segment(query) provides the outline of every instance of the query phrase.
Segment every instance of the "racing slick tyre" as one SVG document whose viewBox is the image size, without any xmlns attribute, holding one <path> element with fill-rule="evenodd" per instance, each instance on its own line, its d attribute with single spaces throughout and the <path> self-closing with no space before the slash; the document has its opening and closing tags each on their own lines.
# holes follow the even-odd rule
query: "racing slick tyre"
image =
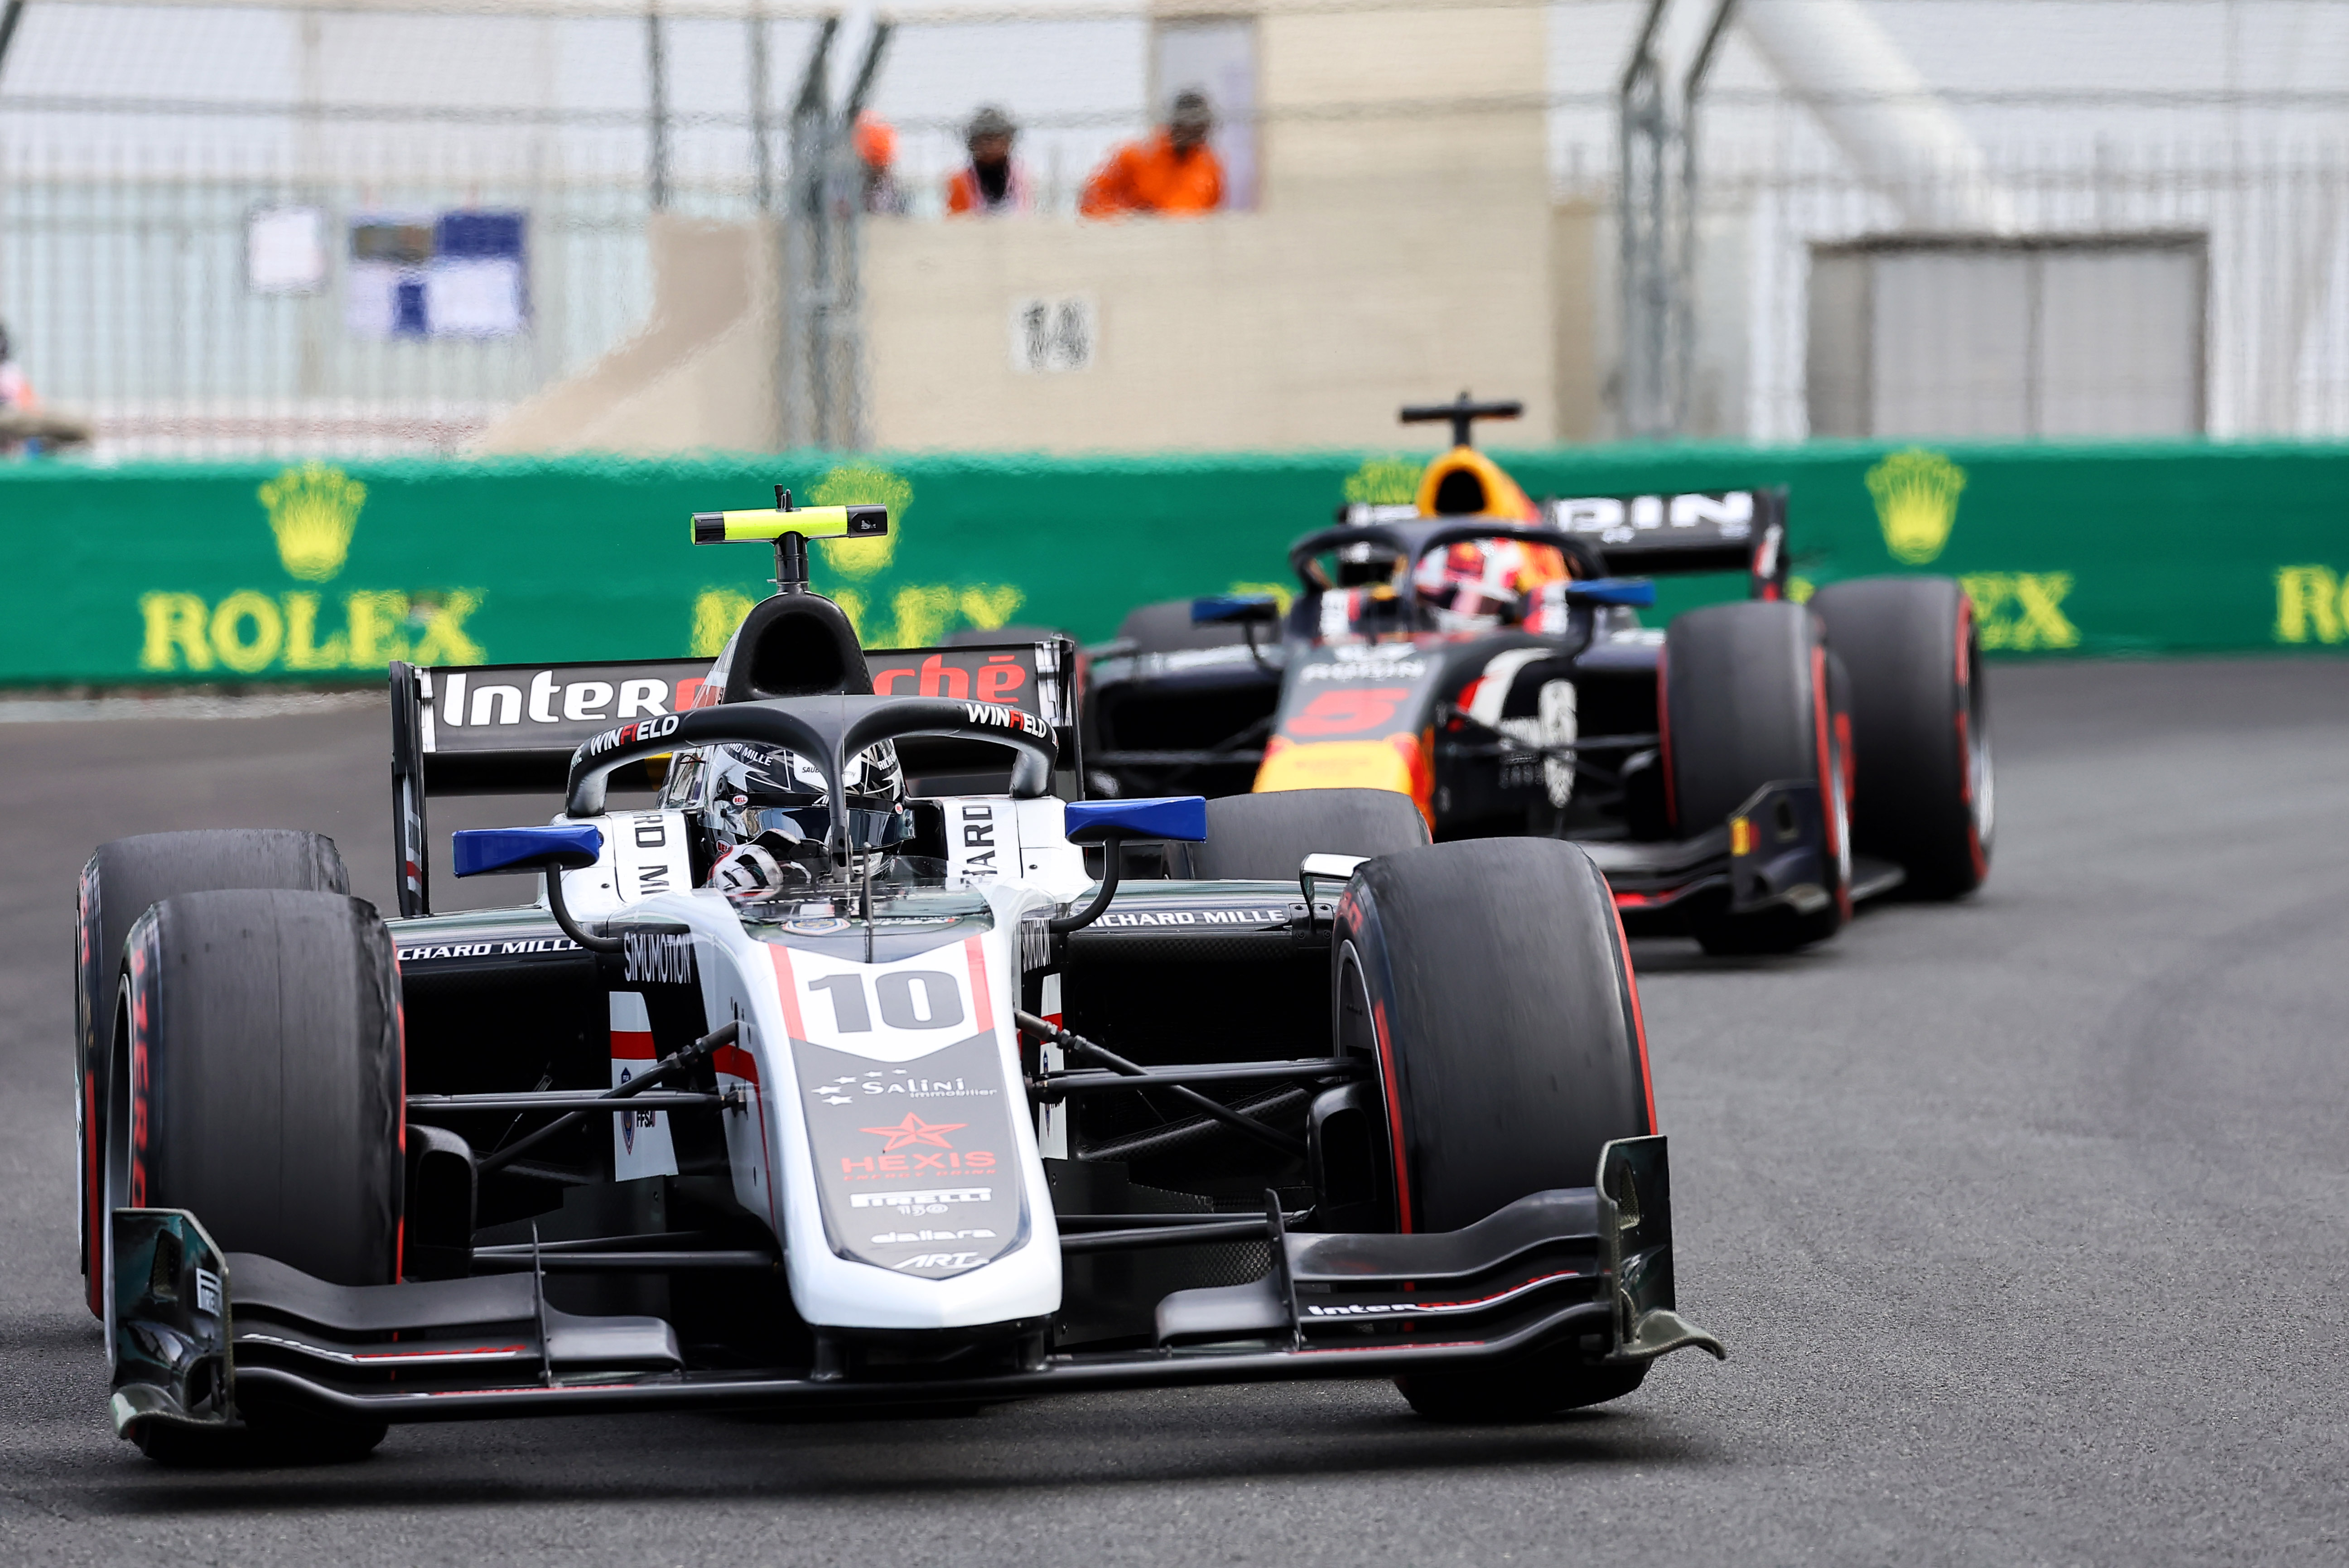
<svg viewBox="0 0 2349 1568">
<path fill-rule="evenodd" d="M 399 990 L 393 944 L 371 905 L 339 893 L 236 889 L 187 894 L 155 904 L 129 932 L 114 1020 L 103 1207 L 167 1207 L 192 1211 L 224 1252 L 259 1252 L 334 1284 L 389 1284 L 398 1276 L 402 1196 L 403 1070 Z M 239 1393 L 242 1429 L 170 1429 L 150 1422 L 140 1434 L 141 1449 L 166 1462 L 357 1459 L 382 1440 L 384 1426 L 263 1403 Z"/>
<path fill-rule="evenodd" d="M 108 1038 L 125 939 L 133 922 L 154 902 L 185 893 L 228 888 L 275 888 L 340 893 L 348 891 L 347 870 L 332 840 L 316 833 L 280 829 L 228 829 L 159 833 L 116 840 L 98 846 L 82 871 L 78 896 L 77 1103 L 79 1263 L 88 1280 L 87 1302 L 94 1315 L 104 1317 L 93 1261 L 98 1244 L 97 1214 L 91 1200 L 103 1139 L 103 1117 L 93 1111 L 107 1105 Z"/>
<path fill-rule="evenodd" d="M 1845 731 L 1836 702 L 1836 679 L 1818 621 L 1801 606 L 1779 601 L 1745 601 L 1710 607 L 1677 616 L 1669 626 L 1660 678 L 1669 812 L 1683 838 L 1717 827 L 1766 783 L 1810 780 L 1819 784 L 1826 839 L 1825 902 L 1806 911 L 1783 906 L 1740 917 L 1723 909 L 1691 914 L 1691 931 L 1709 954 L 1788 952 L 1834 935 L 1850 914 L 1850 842 Z"/>
<path fill-rule="evenodd" d="M 1403 1232 L 1456 1231 L 1532 1192 L 1589 1186 L 1607 1142 L 1651 1134 L 1655 1124 L 1636 984 L 1608 884 L 1580 847 L 1561 841 L 1484 839 L 1419 847 L 1377 858 L 1361 868 L 1337 917 L 1332 948 L 1340 1051 L 1366 1053 L 1377 1061 L 1389 1126 L 1393 1224 Z M 1646 1367 L 1590 1365 L 1569 1345 L 1493 1368 L 1401 1377 L 1402 1395 L 1422 1414 L 1444 1419 L 1520 1419 L 1618 1397 L 1638 1386 Z"/>
<path fill-rule="evenodd" d="M 1410 797 L 1391 791 L 1352 788 L 1326 788 L 1217 797 L 1207 800 L 1207 839 L 1200 844 L 1169 844 L 1166 875 L 1181 879 L 1298 881 L 1302 858 L 1311 853 L 1375 857 L 1425 846 L 1430 840 L 1425 821 Z"/>
<path fill-rule="evenodd" d="M 1987 873 L 1993 841 L 1992 766 L 1979 643 L 1969 598 L 1957 582 L 1944 577 L 1888 577 L 1842 582 L 1819 590 L 1808 606 L 1825 624 L 1829 643 L 1849 670 L 1855 776 L 1850 799 L 1855 849 L 1902 866 L 1909 891 L 1929 898 L 1957 898 L 1978 888 Z"/>
</svg>

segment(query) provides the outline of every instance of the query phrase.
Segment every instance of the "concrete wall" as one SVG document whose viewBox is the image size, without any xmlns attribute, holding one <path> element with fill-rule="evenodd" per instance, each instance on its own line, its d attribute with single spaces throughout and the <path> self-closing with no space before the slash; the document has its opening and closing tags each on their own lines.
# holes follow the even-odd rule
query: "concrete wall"
<svg viewBox="0 0 2349 1568">
<path fill-rule="evenodd" d="M 509 410 L 469 446 L 479 454 L 585 451 L 648 453 L 701 449 L 762 450 L 778 445 L 781 420 L 774 382 L 781 333 L 779 234 L 772 223 L 719 223 L 655 213 L 647 228 L 654 275 L 654 307 L 645 328 L 578 375 L 549 387 Z"/>
<path fill-rule="evenodd" d="M 871 440 L 882 449 L 996 448 L 1064 450 L 1427 443 L 1433 431 L 1407 434 L 1392 422 L 1399 402 L 1446 398 L 1463 388 L 1527 403 L 1522 439 L 1545 440 L 1557 430 L 1550 212 L 1543 137 L 1544 14 L 1537 6 L 1463 6 L 1428 11 L 1258 15 L 1264 182 L 1260 210 L 1187 221 L 917 223 L 882 219 L 866 224 L 864 274 Z M 1097 309 L 1098 351 L 1090 369 L 1024 374 L 1012 369 L 1009 322 L 1017 300 L 1088 295 Z M 1374 117 L 1334 108 L 1368 101 L 1393 106 Z"/>
</svg>

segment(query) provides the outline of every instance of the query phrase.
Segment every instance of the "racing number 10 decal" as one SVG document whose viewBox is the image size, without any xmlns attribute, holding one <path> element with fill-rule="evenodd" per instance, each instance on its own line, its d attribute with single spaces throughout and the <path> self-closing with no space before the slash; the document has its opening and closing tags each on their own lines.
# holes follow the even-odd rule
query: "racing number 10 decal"
<svg viewBox="0 0 2349 1568">
<path fill-rule="evenodd" d="M 871 988 L 885 1026 L 899 1030 L 928 1030 L 952 1028 L 962 1023 L 967 1018 L 959 985 L 952 973 L 943 971 L 915 970 L 886 972 L 875 977 Z M 833 1007 L 836 1032 L 843 1033 L 872 1033 L 874 1024 L 866 992 L 866 975 L 851 972 L 808 980 L 806 989 L 812 993 L 826 993 Z"/>
<path fill-rule="evenodd" d="M 1411 691 L 1402 686 L 1330 689 L 1318 694 L 1303 708 L 1290 717 L 1284 727 L 1289 734 L 1313 738 L 1360 733 L 1387 727 Z"/>
</svg>

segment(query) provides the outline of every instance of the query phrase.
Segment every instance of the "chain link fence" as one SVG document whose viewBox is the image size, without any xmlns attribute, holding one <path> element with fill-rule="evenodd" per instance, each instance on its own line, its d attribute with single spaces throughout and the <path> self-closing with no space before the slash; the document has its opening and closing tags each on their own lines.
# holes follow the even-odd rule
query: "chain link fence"
<svg viewBox="0 0 2349 1568">
<path fill-rule="evenodd" d="M 864 445 L 860 232 L 868 194 L 846 128 L 865 107 L 895 130 L 890 223 L 938 222 L 970 112 L 1000 102 L 1018 119 L 1036 223 L 1073 223 L 1082 182 L 1112 146 L 1148 130 L 1174 66 L 1245 38 L 1242 22 L 1113 5 L 900 16 L 876 54 L 871 18 L 736 0 L 623 6 L 593 0 L 483 0 L 430 11 L 363 0 L 321 8 L 33 0 L 0 67 L 0 310 L 19 362 L 47 403 L 90 421 L 101 458 L 460 453 L 531 397 L 581 373 L 644 330 L 654 307 L 656 215 L 777 225 L 779 444 Z M 1919 240 L 1919 202 L 1857 167 L 1818 128 L 1830 105 L 1797 99 L 1758 66 L 1733 26 L 1702 113 L 1683 433 L 1785 441 L 1816 434 L 2034 433 L 2064 338 L 2047 331 L 2055 242 L 2190 244 L 2199 268 L 2190 305 L 2166 281 L 2120 301 L 2104 343 L 2141 317 L 2177 336 L 2194 380 L 2191 428 L 2224 437 L 2349 435 L 2349 152 L 2333 133 L 2349 96 L 2329 85 L 2288 89 L 2229 66 L 2225 82 L 2195 88 L 2192 59 L 2145 88 L 2065 84 L 1983 47 L 1946 96 L 1992 148 L 1978 166 L 1909 175 L 1911 185 L 1994 183 L 2030 255 L 1945 234 L 1981 261 L 1893 254 L 1878 242 Z M 1253 56 L 1219 81 L 1228 161 L 1250 170 L 1236 206 L 1255 202 L 1255 159 L 1290 126 L 1360 124 L 1366 147 L 1399 147 L 1450 117 L 1513 117 L 1543 126 L 1557 213 L 1559 429 L 1528 437 L 1624 435 L 1617 78 L 1647 0 L 1563 0 L 1545 7 L 1552 41 L 1543 91 L 1475 99 L 1350 97 L 1340 83 L 1309 102 L 1257 103 Z M 2013 365 L 1976 365 L 1886 305 L 1930 260 L 1984 321 L 2014 316 Z M 1899 376 L 1942 376 L 1955 390 L 1940 431 L 1900 427 L 1898 397 L 1870 415 L 1837 412 L 1821 366 L 1845 363 L 1878 392 Z M 1886 12 L 2025 18 L 2028 5 L 1910 0 Z M 2117 70 L 2129 70 L 2133 8 L 2088 3 L 2063 12 L 2109 19 Z M 1305 192 L 1309 202 L 1378 201 L 1377 158 L 1343 190 Z M 1866 257 L 1867 296 L 1821 303 L 1851 256 Z M 1382 0 L 1276 0 L 1275 10 L 1409 9 Z M 2186 375 L 2169 362 L 2114 370 L 2125 401 L 2138 377 Z M 1458 373 L 1431 354 L 1424 385 L 1448 388 Z M 2331 0 L 2272 10 L 2348 18 Z M 2147 23 L 2216 8 L 2174 0 Z"/>
</svg>

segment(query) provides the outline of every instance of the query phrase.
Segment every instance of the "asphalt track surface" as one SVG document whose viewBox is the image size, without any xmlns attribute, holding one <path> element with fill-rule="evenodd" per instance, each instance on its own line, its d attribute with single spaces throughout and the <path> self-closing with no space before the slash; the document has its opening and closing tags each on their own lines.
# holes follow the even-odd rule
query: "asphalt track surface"
<svg viewBox="0 0 2349 1568">
<path fill-rule="evenodd" d="M 1380 1383 L 1091 1396 L 937 1420 L 804 1423 L 692 1415 L 402 1428 L 358 1465 L 197 1475 L 153 1468 L 108 1431 L 100 1336 L 78 1303 L 72 1230 L 69 944 L 74 875 L 92 843 L 132 832 L 205 826 L 306 825 L 339 840 L 366 896 L 389 897 L 385 724 L 373 711 L 199 722 L 7 724 L 0 738 L 0 1562 L 819 1563 L 2161 1563 L 2334 1562 L 2349 1552 L 2349 665 L 2250 661 L 1995 669 L 2000 844 L 1992 883 L 1969 903 L 1879 909 L 1821 952 L 1727 964 L 1664 940 L 1639 948 L 1661 1116 L 1673 1141 L 1682 1306 L 1731 1345 L 1725 1366 L 1684 1353 L 1619 1406 L 1520 1428 L 1431 1426 Z M 502 811 L 476 801 L 435 828 Z"/>
</svg>

